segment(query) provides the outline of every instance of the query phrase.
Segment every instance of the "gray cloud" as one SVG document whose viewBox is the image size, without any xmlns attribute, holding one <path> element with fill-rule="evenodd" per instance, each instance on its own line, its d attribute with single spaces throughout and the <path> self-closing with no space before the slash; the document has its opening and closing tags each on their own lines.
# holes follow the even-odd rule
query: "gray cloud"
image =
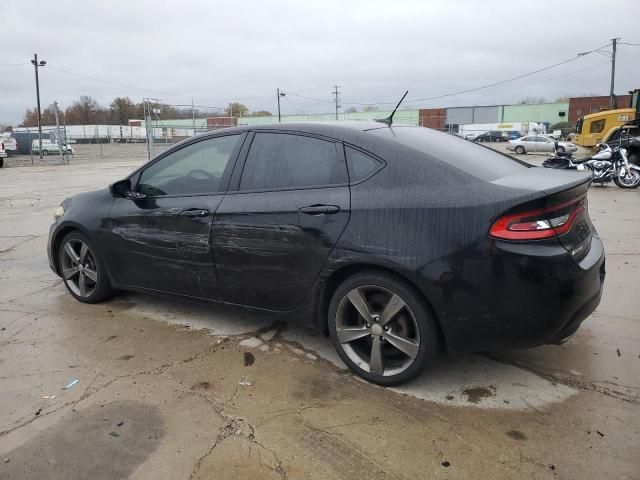
<svg viewBox="0 0 640 480">
<path fill-rule="evenodd" d="M 35 105 L 33 67 L 28 63 L 34 52 L 49 63 L 41 72 L 41 93 L 44 106 L 57 99 L 64 108 L 81 94 L 89 94 L 105 105 L 115 96 L 127 95 L 138 102 L 143 96 L 154 96 L 173 104 L 195 102 L 202 105 L 223 106 L 230 101 L 239 100 L 254 110 L 275 110 L 275 88 L 329 101 L 332 84 L 340 84 L 345 107 L 352 102 L 392 102 L 408 87 L 411 99 L 430 97 L 502 80 L 572 57 L 579 52 L 602 46 L 615 36 L 632 43 L 640 43 L 637 25 L 637 0 L 620 0 L 611 8 L 593 0 L 579 2 L 445 1 L 323 1 L 319 2 L 269 1 L 212 2 L 208 1 L 126 1 L 92 2 L 68 1 L 44 2 L 28 0 L 2 10 L 2 31 L 6 46 L 0 64 L 26 63 L 20 66 L 0 66 L 0 122 L 19 122 L 26 108 Z M 451 98 L 410 104 L 414 107 L 507 103 L 529 96 L 541 96 L 551 100 L 567 94 L 608 94 L 609 69 L 607 57 L 593 54 L 557 68 L 509 84 Z M 617 93 L 640 86 L 640 48 L 621 45 L 617 65 Z M 294 113 L 293 105 L 303 112 L 331 111 L 331 104 L 290 97 L 293 104 L 283 103 L 284 113 Z M 121 87 L 65 73 L 56 68 L 136 88 Z"/>
</svg>

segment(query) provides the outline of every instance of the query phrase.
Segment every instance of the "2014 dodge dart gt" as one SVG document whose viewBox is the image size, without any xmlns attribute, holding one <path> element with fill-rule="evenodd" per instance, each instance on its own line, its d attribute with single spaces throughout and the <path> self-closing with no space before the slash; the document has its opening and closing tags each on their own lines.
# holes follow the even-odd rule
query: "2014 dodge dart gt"
<svg viewBox="0 0 640 480">
<path fill-rule="evenodd" d="M 591 177 L 585 173 L 537 168 L 473 143 L 425 128 L 362 122 L 285 124 L 224 129 L 193 137 L 165 151 L 111 187 L 70 197 L 57 208 L 47 244 L 51 267 L 63 280 L 71 296 L 84 303 L 104 301 L 117 290 L 134 290 L 287 313 L 327 333 L 343 361 L 359 375 L 372 382 L 390 386 L 409 380 L 428 366 L 433 355 L 441 351 L 464 352 L 526 347 L 563 342 L 599 304 L 605 274 L 603 245 L 589 217 L 586 196 Z"/>
</svg>

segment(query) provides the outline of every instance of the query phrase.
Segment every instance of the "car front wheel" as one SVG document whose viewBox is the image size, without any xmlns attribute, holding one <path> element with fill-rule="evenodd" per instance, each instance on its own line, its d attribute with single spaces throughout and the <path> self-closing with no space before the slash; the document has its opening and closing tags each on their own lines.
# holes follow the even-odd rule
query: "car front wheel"
<svg viewBox="0 0 640 480">
<path fill-rule="evenodd" d="M 59 270 L 67 289 L 72 296 L 83 303 L 96 303 L 108 298 L 112 292 L 109 280 L 97 251 L 86 236 L 77 230 L 66 235 L 60 243 L 60 247 L 58 252 Z"/>
<path fill-rule="evenodd" d="M 522 146 L 516 146 L 515 148 L 515 152 L 518 154 L 522 154 L 526 153 L 525 150 L 526 149 Z"/>
<path fill-rule="evenodd" d="M 345 280 L 336 290 L 329 305 L 329 329 L 332 342 L 343 361 L 357 374 L 367 380 L 382 385 L 396 385 L 414 378 L 425 368 L 430 358 L 438 349 L 438 329 L 420 294 L 409 284 L 391 275 L 372 271 L 359 273 Z"/>
</svg>

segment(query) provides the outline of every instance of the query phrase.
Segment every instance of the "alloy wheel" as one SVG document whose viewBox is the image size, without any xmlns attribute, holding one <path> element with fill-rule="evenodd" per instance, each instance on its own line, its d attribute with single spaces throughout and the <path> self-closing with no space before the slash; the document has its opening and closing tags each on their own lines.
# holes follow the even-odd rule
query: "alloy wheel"
<svg viewBox="0 0 640 480">
<path fill-rule="evenodd" d="M 87 244 L 78 239 L 70 239 L 64 246 L 61 256 L 61 268 L 63 279 L 72 292 L 78 296 L 84 298 L 89 297 L 96 289 L 98 282 L 98 276 L 95 258 Z"/>
<path fill-rule="evenodd" d="M 335 321 L 337 338 L 345 354 L 360 368 L 375 375 L 386 376 L 396 375 L 408 369 L 414 362 L 420 347 L 419 327 L 413 312 L 401 297 L 387 289 L 372 284 L 352 289 L 342 298 L 337 308 Z"/>
</svg>

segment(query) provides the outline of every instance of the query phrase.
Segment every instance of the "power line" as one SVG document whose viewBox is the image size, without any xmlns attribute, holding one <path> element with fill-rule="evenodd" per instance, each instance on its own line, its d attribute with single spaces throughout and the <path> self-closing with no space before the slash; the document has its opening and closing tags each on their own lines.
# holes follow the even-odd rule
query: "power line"
<svg viewBox="0 0 640 480">
<path fill-rule="evenodd" d="M 638 43 L 621 42 L 618 42 L 619 45 L 636 46 L 640 46 L 640 44 Z"/>
<path fill-rule="evenodd" d="M 12 63 L 0 64 L 0 67 L 4 67 L 19 66 L 27 65 L 29 64 L 25 62 L 23 63 Z"/>
<path fill-rule="evenodd" d="M 115 86 L 136 90 L 143 92 L 158 94 L 169 96 L 188 98 L 197 98 L 211 100 L 216 100 L 216 98 L 196 95 L 190 95 L 174 93 L 139 87 L 131 85 L 119 83 L 90 76 L 48 65 L 48 68 L 71 75 Z M 227 107 L 210 107 L 213 108 L 223 109 Z"/>
<path fill-rule="evenodd" d="M 611 45 L 611 42 L 590 51 L 580 53 L 573 57 L 551 65 L 523 74 L 501 81 L 473 88 L 430 97 L 406 100 L 404 103 L 412 103 L 428 101 L 466 94 L 505 84 L 543 72 L 571 62 L 607 47 Z M 391 102 L 342 102 L 343 104 L 348 105 L 394 105 L 398 102 L 395 101 Z M 334 103 L 333 101 L 324 100 L 316 98 L 295 94 L 291 94 L 293 95 L 319 102 Z"/>
</svg>

